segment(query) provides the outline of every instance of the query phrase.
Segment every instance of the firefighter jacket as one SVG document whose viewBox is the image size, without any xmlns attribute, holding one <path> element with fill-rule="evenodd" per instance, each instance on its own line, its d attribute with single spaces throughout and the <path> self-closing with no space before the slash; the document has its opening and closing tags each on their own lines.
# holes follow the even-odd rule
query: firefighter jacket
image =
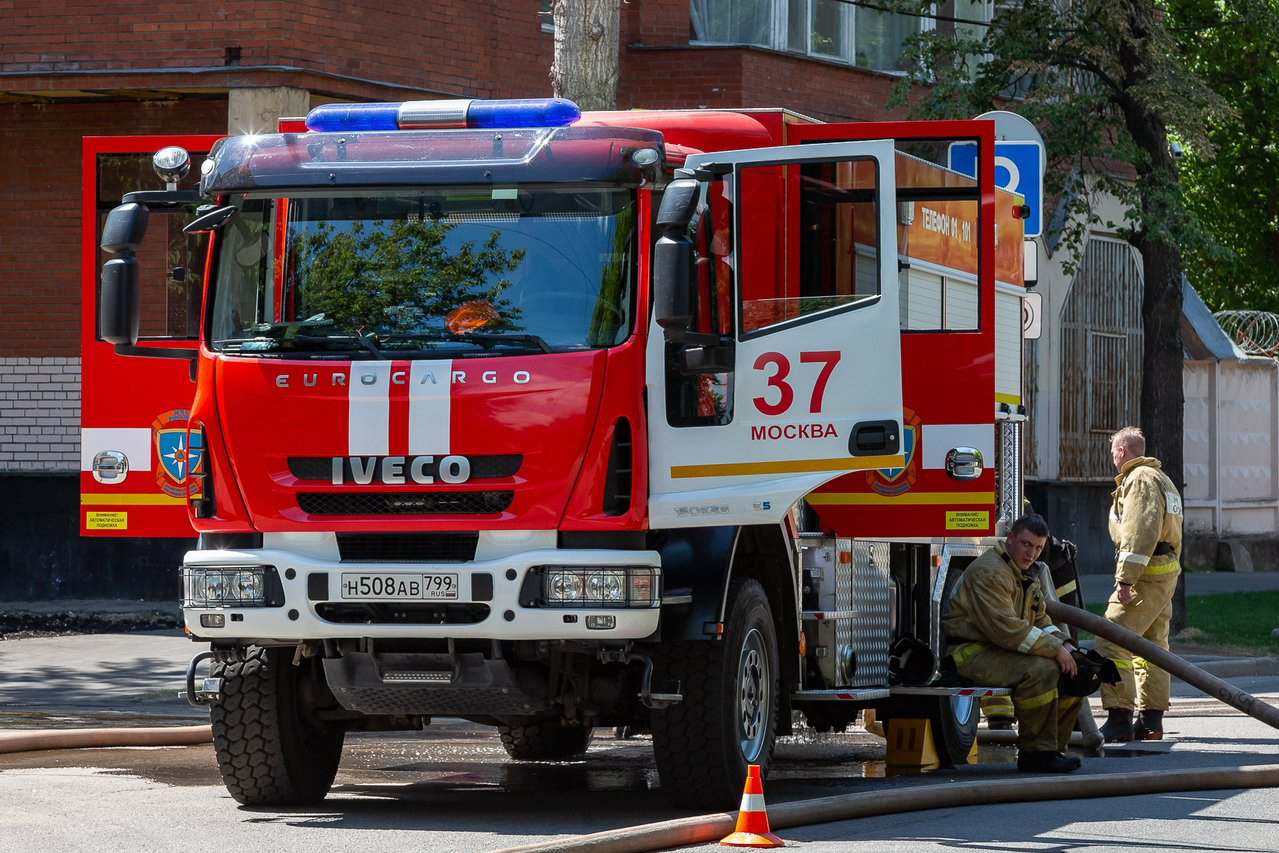
<svg viewBox="0 0 1279 853">
<path fill-rule="evenodd" d="M 1117 487 L 1112 496 L 1112 505 L 1109 517 L 1109 532 L 1117 550 L 1115 580 L 1127 584 L 1134 584 L 1145 574 L 1155 574 L 1157 569 L 1178 565 L 1181 550 L 1183 513 L 1182 499 L 1173 483 L 1161 469 L 1160 461 L 1151 457 L 1137 457 L 1126 462 L 1115 480 Z"/>
<path fill-rule="evenodd" d="M 989 644 L 1012 651 L 1051 658 L 1055 657 L 1065 637 L 1047 616 L 1044 594 L 1036 577 L 1037 571 L 1034 566 L 1025 572 L 1018 568 L 1006 553 L 1004 541 L 1000 541 L 966 568 L 956 585 L 941 624 L 952 647 L 964 647 L 951 654 L 954 658 L 964 651 L 970 654 L 976 651 L 968 646 Z"/>
</svg>

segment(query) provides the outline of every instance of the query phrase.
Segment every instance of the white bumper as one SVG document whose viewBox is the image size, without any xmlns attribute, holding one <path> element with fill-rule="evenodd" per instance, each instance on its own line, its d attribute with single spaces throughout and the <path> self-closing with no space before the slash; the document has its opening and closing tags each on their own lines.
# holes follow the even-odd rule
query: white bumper
<svg viewBox="0 0 1279 853">
<path fill-rule="evenodd" d="M 354 563 L 338 561 L 335 549 L 330 554 L 323 539 L 302 542 L 292 536 L 269 537 L 263 549 L 190 551 L 185 555 L 183 568 L 273 566 L 283 592 L 282 606 L 194 606 L 186 599 L 183 610 L 186 625 L 194 636 L 209 640 L 272 640 L 291 641 L 358 637 L 381 638 L 469 638 L 507 640 L 567 639 L 604 641 L 640 639 L 651 635 L 658 627 L 660 608 L 521 606 L 520 592 L 531 569 L 540 566 L 603 568 L 645 566 L 661 570 L 658 552 L 538 547 L 493 557 L 491 549 L 481 549 L 480 559 L 463 563 Z M 324 618 L 325 604 L 359 605 L 370 599 L 343 598 L 341 575 L 357 573 L 408 579 L 425 572 L 458 574 L 458 598 L 440 604 L 463 605 L 478 603 L 488 607 L 487 615 L 471 624 L 432 624 L 368 621 L 335 621 Z M 476 574 L 491 577 L 491 600 L 475 602 L 477 587 L 482 598 L 486 582 L 471 583 Z M 588 615 L 614 616 L 612 628 L 588 628 Z M 201 615 L 222 614 L 222 628 L 202 625 Z M 311 577 L 325 574 L 326 600 L 313 599 L 320 583 Z M 420 605 L 426 602 L 377 600 L 390 611 L 397 605 Z"/>
</svg>

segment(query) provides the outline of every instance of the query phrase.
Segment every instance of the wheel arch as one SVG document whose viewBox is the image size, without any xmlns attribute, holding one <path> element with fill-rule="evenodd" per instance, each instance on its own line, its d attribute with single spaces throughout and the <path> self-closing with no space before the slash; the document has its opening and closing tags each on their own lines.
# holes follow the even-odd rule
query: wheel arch
<svg viewBox="0 0 1279 853">
<path fill-rule="evenodd" d="M 799 679 L 797 595 L 793 553 L 781 524 L 680 529 L 667 531 L 656 547 L 662 557 L 665 596 L 686 591 L 693 599 L 686 605 L 664 608 L 662 616 L 662 637 L 664 641 L 709 639 L 714 636 L 715 626 L 725 620 L 730 582 L 735 577 L 751 578 L 760 583 L 769 601 L 777 637 L 782 681 L 793 686 Z"/>
</svg>

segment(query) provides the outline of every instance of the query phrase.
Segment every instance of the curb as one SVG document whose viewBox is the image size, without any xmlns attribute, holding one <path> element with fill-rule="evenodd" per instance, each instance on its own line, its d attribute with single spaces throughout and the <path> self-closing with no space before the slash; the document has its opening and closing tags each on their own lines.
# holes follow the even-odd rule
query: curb
<svg viewBox="0 0 1279 853">
<path fill-rule="evenodd" d="M 1221 659 L 1198 662 L 1194 664 L 1202 670 L 1220 678 L 1256 676 L 1274 676 L 1279 675 L 1279 657 L 1260 657 L 1254 658 Z"/>
</svg>

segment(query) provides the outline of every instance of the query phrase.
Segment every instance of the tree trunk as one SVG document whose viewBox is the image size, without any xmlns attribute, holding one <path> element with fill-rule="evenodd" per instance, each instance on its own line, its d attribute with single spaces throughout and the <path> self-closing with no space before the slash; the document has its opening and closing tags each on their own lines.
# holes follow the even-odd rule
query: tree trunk
<svg viewBox="0 0 1279 853">
<path fill-rule="evenodd" d="M 553 0 L 554 56 L 550 74 L 554 95 L 572 100 L 583 110 L 608 110 L 616 108 L 616 94 L 619 71 L 620 0 Z"/>
<path fill-rule="evenodd" d="M 1140 425 L 1146 437 L 1146 453 L 1161 460 L 1164 471 L 1183 494 L 1184 356 L 1180 325 L 1183 307 L 1181 254 L 1166 226 L 1151 228 L 1146 223 L 1167 221 L 1181 190 L 1163 122 L 1135 94 L 1146 81 L 1148 34 L 1157 13 L 1151 0 L 1128 0 L 1127 7 L 1133 37 L 1122 41 L 1117 53 L 1127 86 L 1117 101 L 1130 135 L 1148 159 L 1138 166 L 1138 190 L 1143 221 L 1132 241 L 1142 255 L 1144 286 L 1142 309 L 1144 339 L 1140 409 Z M 1184 586 L 1179 584 L 1182 591 L 1175 597 L 1171 630 L 1175 633 L 1185 627 Z"/>
</svg>

